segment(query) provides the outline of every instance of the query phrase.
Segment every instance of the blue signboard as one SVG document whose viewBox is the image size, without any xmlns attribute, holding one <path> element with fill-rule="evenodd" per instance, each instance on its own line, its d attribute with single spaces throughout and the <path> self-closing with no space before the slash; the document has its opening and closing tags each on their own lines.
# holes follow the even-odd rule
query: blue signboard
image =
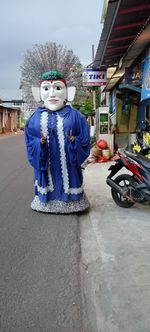
<svg viewBox="0 0 150 332">
<path fill-rule="evenodd" d="M 145 59 L 145 61 L 143 75 L 142 84 L 141 97 L 141 101 L 145 100 L 146 99 L 150 98 L 150 48 L 149 46 Z"/>
<path fill-rule="evenodd" d="M 85 86 L 99 86 L 106 85 L 107 82 L 106 77 L 106 71 L 100 71 L 99 69 L 91 68 L 84 68 L 83 71 L 82 78 L 84 87 Z"/>
</svg>

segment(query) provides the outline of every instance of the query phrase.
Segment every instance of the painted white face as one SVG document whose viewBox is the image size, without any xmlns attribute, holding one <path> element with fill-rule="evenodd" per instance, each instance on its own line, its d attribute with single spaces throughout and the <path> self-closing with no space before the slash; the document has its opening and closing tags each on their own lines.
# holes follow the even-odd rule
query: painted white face
<svg viewBox="0 0 150 332">
<path fill-rule="evenodd" d="M 44 101 L 44 104 L 47 109 L 51 111 L 56 111 L 64 107 L 64 103 L 67 98 L 67 90 L 66 86 L 64 82 L 57 80 L 59 81 L 54 80 L 56 81 L 43 81 L 40 88 L 41 96 L 42 101 Z"/>
</svg>

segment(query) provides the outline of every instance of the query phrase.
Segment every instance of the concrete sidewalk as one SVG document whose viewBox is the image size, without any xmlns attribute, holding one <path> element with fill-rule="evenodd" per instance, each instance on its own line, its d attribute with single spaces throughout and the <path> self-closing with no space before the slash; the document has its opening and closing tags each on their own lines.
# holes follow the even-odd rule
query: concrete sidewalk
<svg viewBox="0 0 150 332">
<path fill-rule="evenodd" d="M 150 332 L 150 207 L 136 204 L 134 207 L 127 209 L 119 208 L 113 201 L 111 197 L 110 188 L 106 184 L 106 178 L 108 174 L 108 167 L 115 162 L 109 162 L 101 164 L 89 164 L 84 171 L 84 175 L 85 191 L 90 201 L 91 207 L 89 212 L 80 216 L 81 228 L 81 248 L 82 252 L 81 267 L 83 298 L 83 303 L 87 311 L 84 318 L 86 326 L 86 332 Z M 121 173 L 126 173 L 125 168 Z"/>
</svg>

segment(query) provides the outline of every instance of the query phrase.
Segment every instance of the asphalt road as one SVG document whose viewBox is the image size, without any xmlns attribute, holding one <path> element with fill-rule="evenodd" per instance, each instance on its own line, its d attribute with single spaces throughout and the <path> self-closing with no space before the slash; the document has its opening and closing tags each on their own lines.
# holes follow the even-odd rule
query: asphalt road
<svg viewBox="0 0 150 332">
<path fill-rule="evenodd" d="M 77 215 L 54 215 L 38 213 L 31 210 L 30 205 L 34 195 L 33 190 L 33 172 L 26 159 L 26 154 L 23 134 L 0 138 L 0 272 L 1 290 L 0 299 L 1 323 L 0 332 L 7 332 L 82 332 L 82 308 L 79 265 L 80 261 L 79 220 Z"/>
</svg>

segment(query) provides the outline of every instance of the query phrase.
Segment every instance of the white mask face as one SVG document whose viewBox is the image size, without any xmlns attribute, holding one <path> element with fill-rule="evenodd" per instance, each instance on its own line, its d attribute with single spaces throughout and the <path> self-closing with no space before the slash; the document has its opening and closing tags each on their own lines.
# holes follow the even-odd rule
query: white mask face
<svg viewBox="0 0 150 332">
<path fill-rule="evenodd" d="M 40 88 L 41 96 L 42 101 L 44 101 L 44 104 L 47 109 L 51 111 L 56 111 L 64 107 L 66 99 L 67 99 L 67 90 L 66 86 L 64 82 L 57 80 L 59 81 L 43 81 Z"/>
</svg>

